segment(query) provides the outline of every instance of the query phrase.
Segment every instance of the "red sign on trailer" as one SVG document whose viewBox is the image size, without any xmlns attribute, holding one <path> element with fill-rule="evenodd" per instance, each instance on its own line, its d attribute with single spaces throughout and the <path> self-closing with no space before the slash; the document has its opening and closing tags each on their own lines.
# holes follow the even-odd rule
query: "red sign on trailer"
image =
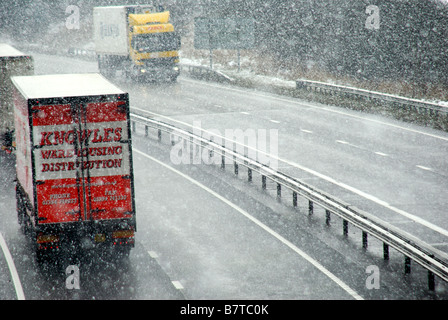
<svg viewBox="0 0 448 320">
<path fill-rule="evenodd" d="M 134 245 L 135 211 L 133 188 L 132 155 L 130 129 L 128 94 L 120 90 L 101 76 L 96 74 L 78 74 L 76 75 L 57 75 L 14 77 L 13 82 L 17 89 L 15 93 L 15 123 L 17 135 L 17 188 L 19 220 L 28 228 L 34 228 L 39 249 L 47 246 L 38 240 L 49 239 L 50 246 L 80 241 L 79 236 L 97 246 L 122 244 L 128 248 Z M 70 232 L 66 232 L 69 226 Z"/>
</svg>

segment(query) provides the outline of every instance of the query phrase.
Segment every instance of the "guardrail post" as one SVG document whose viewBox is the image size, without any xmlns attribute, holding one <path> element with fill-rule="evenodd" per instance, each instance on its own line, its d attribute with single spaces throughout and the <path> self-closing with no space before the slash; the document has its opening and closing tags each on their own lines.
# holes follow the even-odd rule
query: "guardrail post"
<svg viewBox="0 0 448 320">
<path fill-rule="evenodd" d="M 194 150 L 195 148 L 193 142 L 193 138 L 191 135 L 189 141 L 190 144 L 188 149 L 190 154 L 190 164 L 194 164 L 195 162 L 195 153 L 194 155 L 195 150 Z"/>
<path fill-rule="evenodd" d="M 248 168 L 248 182 L 252 182 L 252 169 L 250 168 Z"/>
<path fill-rule="evenodd" d="M 347 220 L 343 220 L 343 234 L 344 236 L 348 236 L 348 222 Z"/>
<path fill-rule="evenodd" d="M 428 270 L 428 288 L 430 291 L 434 291 L 435 289 L 435 277 L 434 273 Z"/>
<path fill-rule="evenodd" d="M 262 189 L 265 190 L 266 190 L 266 176 L 262 175 Z"/>
<path fill-rule="evenodd" d="M 367 232 L 363 231 L 362 234 L 362 243 L 363 249 L 367 249 L 368 245 L 368 236 Z"/>
<path fill-rule="evenodd" d="M 281 197 L 281 184 L 279 183 L 277 183 L 277 199 L 280 199 Z"/>
<path fill-rule="evenodd" d="M 389 245 L 387 243 L 383 243 L 383 256 L 384 260 L 389 260 Z"/>
<path fill-rule="evenodd" d="M 236 160 L 236 156 L 235 155 L 233 156 L 234 164 L 234 174 L 237 175 L 238 175 L 238 164 Z M 236 145 L 234 142 L 233 150 L 234 154 L 236 152 Z"/>
<path fill-rule="evenodd" d="M 312 215 L 313 213 L 313 208 L 314 206 L 312 201 L 310 199 L 309 202 L 308 211 L 309 215 Z"/>
<path fill-rule="evenodd" d="M 297 206 L 297 192 L 293 191 L 293 207 L 296 208 Z"/>
<path fill-rule="evenodd" d="M 405 274 L 409 274 L 411 271 L 411 261 L 410 257 L 405 256 L 405 269 L 404 267 Z"/>
<path fill-rule="evenodd" d="M 161 129 L 158 129 L 158 141 L 161 142 L 162 137 L 162 133 Z M 146 134 L 147 136 L 147 131 Z"/>
<path fill-rule="evenodd" d="M 136 130 L 136 122 L 134 121 L 132 121 L 132 131 L 135 132 Z"/>
<path fill-rule="evenodd" d="M 148 137 L 148 127 L 149 126 L 145 125 L 145 137 Z"/>
<path fill-rule="evenodd" d="M 212 148 L 213 149 L 209 149 L 208 156 L 209 154 L 209 159 L 212 159 L 214 154 L 214 149 Z"/>
<path fill-rule="evenodd" d="M 222 146 L 223 150 L 222 148 L 221 163 L 221 169 L 225 169 L 225 153 L 224 148 L 225 146 L 224 145 Z"/>
<path fill-rule="evenodd" d="M 330 224 L 331 218 L 331 214 L 329 210 L 326 210 L 326 225 L 329 226 Z"/>
</svg>

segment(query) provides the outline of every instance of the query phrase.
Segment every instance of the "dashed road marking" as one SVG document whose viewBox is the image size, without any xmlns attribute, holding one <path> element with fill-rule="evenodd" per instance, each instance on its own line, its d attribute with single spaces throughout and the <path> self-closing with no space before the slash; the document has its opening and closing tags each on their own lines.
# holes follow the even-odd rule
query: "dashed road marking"
<svg viewBox="0 0 448 320">
<path fill-rule="evenodd" d="M 380 152 L 375 152 L 375 154 L 385 157 L 388 157 L 390 155 Z"/>
<path fill-rule="evenodd" d="M 361 147 L 350 143 L 346 141 L 340 140 L 336 140 L 336 142 L 342 144 L 347 145 L 351 147 L 353 147 L 359 149 L 365 150 L 365 149 Z"/>
<path fill-rule="evenodd" d="M 184 289 L 183 285 L 178 281 L 174 280 L 175 281 L 172 281 L 173 286 L 178 290 L 180 290 Z"/>
<path fill-rule="evenodd" d="M 415 166 L 423 170 L 430 171 L 435 171 L 431 168 L 419 165 L 417 165 Z"/>
<path fill-rule="evenodd" d="M 432 243 L 429 245 L 434 246 L 448 246 L 448 243 L 446 242 L 442 242 L 440 243 Z"/>
</svg>

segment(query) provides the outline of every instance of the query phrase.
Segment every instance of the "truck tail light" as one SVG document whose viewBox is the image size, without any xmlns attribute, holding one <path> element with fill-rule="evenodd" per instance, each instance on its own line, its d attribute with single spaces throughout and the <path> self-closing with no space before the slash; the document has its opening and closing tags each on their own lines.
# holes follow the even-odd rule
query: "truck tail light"
<svg viewBox="0 0 448 320">
<path fill-rule="evenodd" d="M 106 235 L 101 233 L 97 234 L 94 237 L 95 242 L 99 243 L 101 242 L 105 242 L 106 240 Z"/>
<path fill-rule="evenodd" d="M 122 238 L 130 238 L 134 237 L 134 230 L 130 229 L 128 230 L 121 230 L 115 231 L 112 233 L 112 237 L 113 239 Z"/>
<path fill-rule="evenodd" d="M 113 245 L 126 245 L 133 244 L 134 242 L 134 232 L 133 228 L 128 230 L 118 230 L 113 232 L 112 235 L 113 241 Z"/>
<path fill-rule="evenodd" d="M 59 236 L 51 234 L 44 234 L 40 233 L 37 237 L 37 241 L 36 242 L 40 244 L 45 243 L 58 242 L 59 240 Z"/>
<path fill-rule="evenodd" d="M 36 241 L 38 245 L 38 249 L 40 250 L 55 249 L 59 249 L 59 244 L 58 244 L 60 239 L 58 235 L 39 233 L 41 234 L 37 235 Z"/>
</svg>

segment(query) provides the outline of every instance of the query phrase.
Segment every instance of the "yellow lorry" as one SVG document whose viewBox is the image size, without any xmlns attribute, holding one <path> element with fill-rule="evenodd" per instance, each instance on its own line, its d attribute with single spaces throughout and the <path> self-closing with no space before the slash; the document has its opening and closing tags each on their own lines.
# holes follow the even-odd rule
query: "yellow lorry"
<svg viewBox="0 0 448 320">
<path fill-rule="evenodd" d="M 170 12 L 165 10 L 148 5 L 131 5 L 127 6 L 117 6 L 97 7 L 93 8 L 93 16 L 95 51 L 98 58 L 99 72 L 106 76 L 115 76 L 119 70 L 123 76 L 139 81 L 160 80 L 176 81 L 180 72 L 179 65 L 179 51 L 181 44 L 180 37 L 170 20 Z"/>
</svg>

